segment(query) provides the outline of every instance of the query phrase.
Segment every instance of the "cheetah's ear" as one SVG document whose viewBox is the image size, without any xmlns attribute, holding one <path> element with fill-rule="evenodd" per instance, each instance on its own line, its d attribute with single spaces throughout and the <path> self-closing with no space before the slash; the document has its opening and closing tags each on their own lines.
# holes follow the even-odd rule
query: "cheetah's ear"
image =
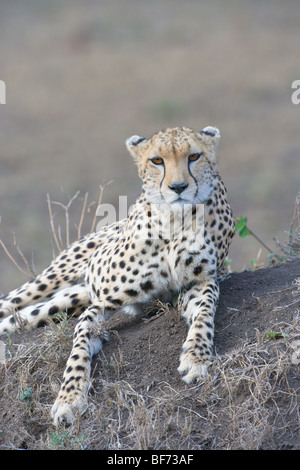
<svg viewBox="0 0 300 470">
<path fill-rule="evenodd" d="M 203 129 L 203 130 L 199 132 L 200 137 L 203 142 L 209 144 L 213 144 L 214 148 L 216 149 L 218 145 L 221 135 L 219 131 L 216 127 L 208 126 Z"/>
<path fill-rule="evenodd" d="M 140 145 L 146 141 L 147 141 L 147 139 L 143 137 L 135 135 L 133 135 L 133 136 L 127 139 L 126 142 L 126 146 L 129 152 L 135 160 L 136 159 L 137 159 L 140 148 Z"/>
</svg>

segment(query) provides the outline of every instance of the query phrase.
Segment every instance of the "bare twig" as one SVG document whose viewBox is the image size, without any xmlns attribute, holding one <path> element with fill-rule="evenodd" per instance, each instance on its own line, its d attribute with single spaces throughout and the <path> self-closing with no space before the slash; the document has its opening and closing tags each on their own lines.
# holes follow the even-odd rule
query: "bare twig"
<svg viewBox="0 0 300 470">
<path fill-rule="evenodd" d="M 273 256 L 280 261 L 282 261 L 282 257 L 279 256 L 260 239 L 252 230 L 247 227 L 249 232 L 249 234 L 251 234 L 264 248 L 270 252 L 272 256 Z"/>
<path fill-rule="evenodd" d="M 6 246 L 2 240 L 0 238 L 0 244 L 4 250 L 6 254 L 13 263 L 18 269 L 20 271 L 26 276 L 30 278 L 31 279 L 34 277 L 32 276 L 34 275 L 30 274 L 21 268 L 21 267 L 13 257 L 8 250 Z"/>
<path fill-rule="evenodd" d="M 287 257 L 287 259 L 294 259 L 300 256 L 300 192 L 296 198 L 294 210 L 290 226 L 290 229 L 288 233 L 288 242 L 280 242 L 278 239 L 276 240 L 277 244 Z M 298 223 L 298 227 L 294 228 L 294 225 L 297 219 Z M 293 234 L 294 229 L 295 228 L 295 232 Z"/>
<path fill-rule="evenodd" d="M 58 205 L 63 208 L 65 212 L 66 226 L 66 246 L 69 246 L 70 242 L 70 236 L 69 217 L 69 210 L 73 201 L 77 198 L 80 193 L 80 191 L 77 191 L 75 195 L 70 199 L 67 205 L 65 205 L 59 202 L 53 201 L 52 200 L 52 204 L 54 204 Z"/>
<path fill-rule="evenodd" d="M 84 218 L 86 211 L 88 196 L 88 191 L 85 195 L 83 205 L 80 219 L 77 232 L 78 238 L 79 240 L 81 237 L 81 231 Z"/>
<path fill-rule="evenodd" d="M 300 226 L 300 194 L 298 194 L 296 198 L 294 210 L 294 212 L 291 223 L 290 227 L 290 231 L 289 236 L 291 240 L 293 236 L 293 228 L 296 217 L 298 220 L 298 226 Z"/>
<path fill-rule="evenodd" d="M 70 223 L 69 210 L 73 202 L 81 192 L 78 190 L 66 205 L 56 201 L 51 201 L 49 194 L 47 194 L 47 200 L 51 230 L 52 235 L 57 249 L 59 253 L 64 249 L 64 244 L 61 233 L 61 226 L 55 227 L 54 220 L 54 216 L 52 208 L 53 203 L 59 206 L 65 211 L 66 234 L 65 239 L 66 246 L 69 246 L 70 242 Z M 23 269 L 10 252 L 1 238 L 0 243 L 6 255 L 22 274 L 31 279 L 35 277 L 36 275 L 33 268 L 25 256 L 18 244 L 16 234 L 13 232 L 13 240 L 14 246 L 22 259 L 29 272 L 27 272 Z M 82 228 L 84 219 L 86 212 L 89 212 L 88 203 L 88 193 L 86 193 L 84 197 L 82 209 L 78 227 L 77 228 L 77 234 L 79 239 L 82 235 Z M 91 228 L 91 233 L 95 229 L 97 213 L 97 209 L 102 201 L 104 191 L 107 186 L 112 183 L 112 180 L 107 183 L 100 186 L 100 193 Z M 54 249 L 53 258 L 56 256 Z"/>
<path fill-rule="evenodd" d="M 90 232 L 91 233 L 95 230 L 97 214 L 97 208 L 101 205 L 104 191 L 105 190 L 107 186 L 113 182 L 113 180 L 112 180 L 107 183 L 103 184 L 105 185 L 100 185 L 100 192 L 98 201 L 97 206 L 93 220 L 91 227 Z"/>
<path fill-rule="evenodd" d="M 51 202 L 49 194 L 47 194 L 47 198 L 49 214 L 50 223 L 52 234 L 58 250 L 58 252 L 62 251 L 62 246 L 60 246 L 60 244 L 58 240 L 55 228 L 53 219 L 53 215 L 52 211 Z"/>
<path fill-rule="evenodd" d="M 36 277 L 36 273 L 34 271 L 32 267 L 21 250 L 17 242 L 16 235 L 17 234 L 13 233 L 14 241 L 14 245 L 16 248 L 24 263 L 27 267 L 28 271 L 32 274 L 32 277 Z"/>
</svg>

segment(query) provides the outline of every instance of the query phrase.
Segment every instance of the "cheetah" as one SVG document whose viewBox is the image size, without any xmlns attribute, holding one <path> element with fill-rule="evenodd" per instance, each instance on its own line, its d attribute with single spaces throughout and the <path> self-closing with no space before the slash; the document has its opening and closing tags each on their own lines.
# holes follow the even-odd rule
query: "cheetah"
<svg viewBox="0 0 300 470">
<path fill-rule="evenodd" d="M 79 316 L 74 332 L 72 348 L 64 372 L 60 390 L 51 410 L 54 425 L 71 424 L 77 415 L 84 413 L 88 406 L 88 392 L 91 380 L 91 361 L 108 339 L 104 323 L 119 309 L 130 315 L 140 315 L 143 311 L 143 305 L 155 298 L 167 299 L 171 292 L 181 292 L 180 301 L 181 314 L 188 326 L 188 332 L 180 355 L 178 371 L 185 383 L 190 384 L 205 377 L 213 356 L 214 318 L 219 296 L 219 280 L 227 274 L 225 260 L 234 232 L 234 222 L 225 187 L 218 173 L 216 154 L 221 132 L 216 128 L 209 126 L 198 132 L 182 126 L 157 132 L 149 139 L 135 135 L 126 140 L 126 145 L 137 166 L 138 174 L 142 181 L 142 193 L 130 209 L 127 218 L 115 222 L 83 237 L 69 246 L 38 276 L 0 299 L 0 334 L 11 333 L 21 327 L 31 329 L 46 323 L 54 314 L 62 311 Z"/>
</svg>

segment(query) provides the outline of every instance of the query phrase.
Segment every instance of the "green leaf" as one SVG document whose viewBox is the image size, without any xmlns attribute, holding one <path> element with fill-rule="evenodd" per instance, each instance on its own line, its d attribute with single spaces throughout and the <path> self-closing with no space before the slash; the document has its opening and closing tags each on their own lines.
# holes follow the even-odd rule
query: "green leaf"
<svg viewBox="0 0 300 470">
<path fill-rule="evenodd" d="M 29 388 L 24 391 L 24 392 L 19 395 L 19 399 L 28 403 L 30 403 L 32 400 L 32 396 L 33 392 L 32 388 Z"/>
<path fill-rule="evenodd" d="M 235 232 L 238 232 L 239 230 L 239 235 L 242 239 L 243 238 L 247 237 L 250 233 L 250 232 L 247 227 L 247 217 L 243 215 L 239 217 L 236 217 L 235 222 Z"/>
<path fill-rule="evenodd" d="M 242 238 L 244 238 L 248 236 L 250 232 L 249 231 L 246 225 L 244 226 L 240 229 L 239 236 Z"/>
<path fill-rule="evenodd" d="M 274 339 L 274 340 L 286 337 L 288 337 L 288 334 L 276 331 L 274 331 L 270 330 L 266 332 L 266 337 L 269 339 Z"/>
</svg>

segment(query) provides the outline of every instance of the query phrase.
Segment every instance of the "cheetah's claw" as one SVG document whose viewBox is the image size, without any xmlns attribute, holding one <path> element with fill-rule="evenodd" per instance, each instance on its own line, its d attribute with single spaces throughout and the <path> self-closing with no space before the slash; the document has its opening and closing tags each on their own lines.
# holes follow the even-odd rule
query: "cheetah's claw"
<svg viewBox="0 0 300 470">
<path fill-rule="evenodd" d="M 199 381 L 207 376 L 207 371 L 208 365 L 203 363 L 199 363 L 192 361 L 190 357 L 186 354 L 187 352 L 186 350 L 182 355 L 180 360 L 180 364 L 177 370 L 182 377 L 182 380 L 187 384 L 195 383 Z"/>
<path fill-rule="evenodd" d="M 62 397 L 58 397 L 55 402 L 51 410 L 51 416 L 53 420 L 53 423 L 56 427 L 63 424 L 68 426 L 74 423 L 77 417 L 82 415 L 86 411 L 87 407 L 87 400 L 82 399 L 82 397 L 74 399 L 73 402 L 69 403 Z"/>
</svg>

